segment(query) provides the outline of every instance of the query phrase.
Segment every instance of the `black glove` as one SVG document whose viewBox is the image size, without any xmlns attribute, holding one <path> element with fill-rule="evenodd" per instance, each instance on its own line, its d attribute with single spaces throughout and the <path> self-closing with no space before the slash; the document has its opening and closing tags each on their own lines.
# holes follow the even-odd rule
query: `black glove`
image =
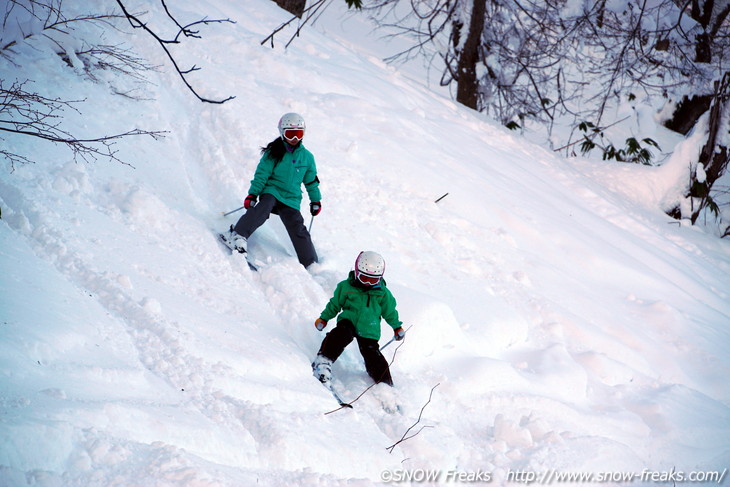
<svg viewBox="0 0 730 487">
<path fill-rule="evenodd" d="M 320 213 L 322 208 L 321 203 L 322 202 L 311 202 L 310 205 L 310 212 L 312 216 L 316 216 Z"/>
</svg>

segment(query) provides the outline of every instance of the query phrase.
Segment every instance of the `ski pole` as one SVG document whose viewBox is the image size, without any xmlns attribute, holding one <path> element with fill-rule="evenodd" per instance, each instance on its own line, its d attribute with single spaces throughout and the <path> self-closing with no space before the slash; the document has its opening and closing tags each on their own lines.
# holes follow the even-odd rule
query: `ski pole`
<svg viewBox="0 0 730 487">
<path fill-rule="evenodd" d="M 241 206 L 241 207 L 235 209 L 231 211 L 224 213 L 223 212 L 223 216 L 227 216 L 231 214 L 239 211 L 245 208 L 243 207 L 245 206 Z"/>
<path fill-rule="evenodd" d="M 311 230 L 314 218 L 314 215 L 312 215 L 309 226 L 308 231 L 310 234 L 311 232 Z"/>
<path fill-rule="evenodd" d="M 381 351 L 384 349 L 394 341 L 395 341 L 395 336 L 392 338 L 385 344 L 380 348 L 380 352 Z M 411 324 L 405 331 L 407 332 L 412 326 Z"/>
<path fill-rule="evenodd" d="M 395 341 L 395 337 L 393 337 L 385 344 L 380 348 L 380 351 L 382 351 L 389 345 L 394 341 Z"/>
</svg>

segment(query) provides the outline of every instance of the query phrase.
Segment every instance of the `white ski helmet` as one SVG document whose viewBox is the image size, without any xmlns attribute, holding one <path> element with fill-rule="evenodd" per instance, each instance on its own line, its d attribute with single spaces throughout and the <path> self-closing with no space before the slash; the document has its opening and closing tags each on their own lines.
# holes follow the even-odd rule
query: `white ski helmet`
<svg viewBox="0 0 730 487">
<path fill-rule="evenodd" d="M 378 284 L 384 274 L 385 268 L 385 261 L 381 255 L 372 251 L 362 251 L 355 260 L 355 275 L 358 281 L 366 285 L 372 286 Z"/>
<path fill-rule="evenodd" d="M 288 142 L 292 141 L 297 142 L 301 141 L 304 135 L 306 128 L 305 122 L 302 116 L 296 113 L 291 112 L 283 115 L 279 121 L 278 128 L 282 139 Z"/>
</svg>

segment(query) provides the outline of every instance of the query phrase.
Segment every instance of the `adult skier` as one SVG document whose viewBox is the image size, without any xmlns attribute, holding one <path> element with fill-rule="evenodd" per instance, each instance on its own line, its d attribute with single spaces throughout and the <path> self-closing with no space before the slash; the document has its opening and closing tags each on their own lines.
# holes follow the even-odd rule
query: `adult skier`
<svg viewBox="0 0 730 487">
<path fill-rule="evenodd" d="M 321 331 L 326 327 L 328 321 L 339 315 L 336 327 L 325 336 L 318 353 L 312 365 L 314 375 L 323 383 L 330 381 L 332 364 L 337 360 L 347 345 L 356 339 L 368 374 L 377 383 L 383 382 L 392 386 L 393 383 L 388 364 L 379 349 L 378 341 L 381 335 L 381 317 L 394 329 L 395 340 L 402 340 L 405 335 L 396 306 L 396 301 L 383 279 L 385 262 L 381 255 L 372 251 L 362 251 L 356 259 L 354 271 L 350 271 L 348 278 L 337 285 L 333 295 L 320 315 L 315 321 L 315 327 Z"/>
<path fill-rule="evenodd" d="M 270 214 L 278 214 L 288 233 L 300 263 L 305 267 L 319 260 L 300 210 L 302 195 L 302 184 L 307 191 L 310 202 L 310 215 L 315 216 L 321 212 L 321 196 L 314 156 L 304 146 L 302 142 L 306 128 L 304 118 L 296 113 L 285 113 L 278 122 L 279 136 L 261 149 L 262 155 L 258 164 L 247 196 L 244 201 L 245 214 L 221 236 L 225 244 L 234 251 L 244 254 L 247 252 L 247 239 L 269 218 Z"/>
</svg>

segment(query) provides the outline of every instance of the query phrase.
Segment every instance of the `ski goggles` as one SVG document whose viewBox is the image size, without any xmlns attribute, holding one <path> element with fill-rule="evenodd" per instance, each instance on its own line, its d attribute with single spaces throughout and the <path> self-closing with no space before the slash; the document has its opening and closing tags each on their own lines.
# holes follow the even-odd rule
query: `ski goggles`
<svg viewBox="0 0 730 487">
<path fill-rule="evenodd" d="M 361 272 L 356 272 L 356 278 L 362 283 L 366 285 L 371 286 L 377 285 L 380 281 L 382 276 L 378 276 L 366 274 Z"/>
<path fill-rule="evenodd" d="M 302 140 L 304 135 L 304 129 L 285 129 L 283 133 L 285 139 L 292 140 Z"/>
</svg>

